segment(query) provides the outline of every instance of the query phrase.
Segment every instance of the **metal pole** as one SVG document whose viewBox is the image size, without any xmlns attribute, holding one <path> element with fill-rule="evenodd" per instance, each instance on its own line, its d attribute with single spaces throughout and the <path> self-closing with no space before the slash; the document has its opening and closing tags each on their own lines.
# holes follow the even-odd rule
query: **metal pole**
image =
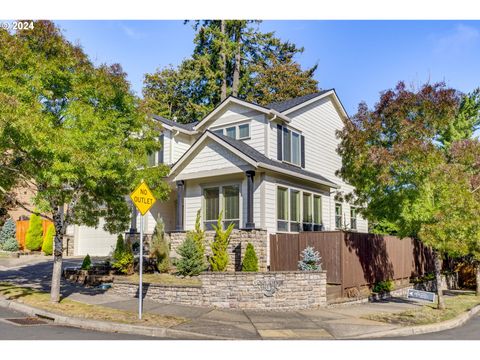
<svg viewBox="0 0 480 360">
<path fill-rule="evenodd" d="M 143 233 L 144 219 L 144 215 L 140 215 L 140 248 L 139 269 L 139 318 L 141 321 L 142 317 L 143 294 L 143 293 L 142 272 L 143 274 Z"/>
</svg>

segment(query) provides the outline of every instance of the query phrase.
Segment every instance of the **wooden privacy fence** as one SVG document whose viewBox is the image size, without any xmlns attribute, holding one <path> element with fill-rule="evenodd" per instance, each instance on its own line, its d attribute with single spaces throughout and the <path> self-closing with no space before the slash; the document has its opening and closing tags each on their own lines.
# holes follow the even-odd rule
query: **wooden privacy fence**
<svg viewBox="0 0 480 360">
<path fill-rule="evenodd" d="M 16 221 L 16 237 L 18 242 L 21 249 L 25 249 L 25 239 L 26 235 L 29 225 L 30 220 L 20 220 Z M 44 236 L 50 224 L 54 224 L 51 221 L 44 219 L 42 220 L 43 234 Z"/>
<path fill-rule="evenodd" d="M 301 252 L 308 246 L 313 246 L 322 258 L 322 269 L 327 271 L 327 283 L 341 286 L 341 292 L 348 288 L 372 285 L 377 282 L 390 279 L 394 280 L 407 279 L 413 276 L 419 276 L 433 270 L 433 264 L 430 250 L 417 240 L 409 238 L 401 239 L 397 237 L 362 233 L 357 233 L 338 231 L 325 232 L 303 232 L 296 234 L 282 234 L 270 235 L 270 271 L 296 271 Z"/>
</svg>

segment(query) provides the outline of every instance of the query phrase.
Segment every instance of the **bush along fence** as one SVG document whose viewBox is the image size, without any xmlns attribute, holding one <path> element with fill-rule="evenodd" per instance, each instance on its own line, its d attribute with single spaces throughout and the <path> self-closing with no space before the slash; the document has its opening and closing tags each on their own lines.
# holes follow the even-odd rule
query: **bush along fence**
<svg viewBox="0 0 480 360">
<path fill-rule="evenodd" d="M 270 271 L 285 271 L 296 270 L 303 250 L 308 246 L 313 247 L 322 256 L 322 269 L 327 271 L 327 282 L 330 286 L 328 291 L 337 291 L 332 297 L 343 297 L 348 295 L 350 289 L 359 290 L 363 287 L 371 287 L 380 282 L 391 280 L 398 284 L 408 284 L 411 277 L 421 276 L 433 270 L 432 257 L 429 249 L 422 245 L 419 241 L 409 238 L 401 239 L 397 237 L 339 231 L 333 232 L 309 232 L 294 234 L 282 234 L 270 235 Z"/>
<path fill-rule="evenodd" d="M 21 249 L 25 249 L 25 245 L 26 235 L 30 224 L 30 220 L 20 220 L 16 221 L 16 237 L 20 246 Z M 43 234 L 46 234 L 48 227 L 54 224 L 50 221 L 45 219 L 42 219 L 41 226 L 42 226 Z"/>
</svg>

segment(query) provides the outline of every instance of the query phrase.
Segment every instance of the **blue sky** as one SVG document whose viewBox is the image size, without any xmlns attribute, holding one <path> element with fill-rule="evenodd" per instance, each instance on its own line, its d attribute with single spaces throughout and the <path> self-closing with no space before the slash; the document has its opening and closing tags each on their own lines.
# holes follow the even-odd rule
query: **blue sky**
<svg viewBox="0 0 480 360">
<path fill-rule="evenodd" d="M 305 48 L 305 52 L 296 59 L 305 69 L 317 63 L 319 66 L 315 76 L 321 88 L 335 88 L 349 114 L 353 114 L 362 100 L 372 106 L 378 98 L 380 91 L 394 87 L 399 80 L 417 86 L 427 82 L 444 81 L 450 86 L 467 93 L 480 85 L 480 21 L 337 21 L 331 20 L 299 21 L 266 21 L 259 26 L 262 31 L 274 31 L 283 40 L 288 40 Z M 170 64 L 176 65 L 192 54 L 194 33 L 190 24 L 183 25 L 183 21 L 166 20 L 160 21 L 83 21 L 56 21 L 68 39 L 81 44 L 92 60 L 98 64 L 118 62 L 123 66 L 136 93 L 141 94 L 143 75 Z"/>
</svg>

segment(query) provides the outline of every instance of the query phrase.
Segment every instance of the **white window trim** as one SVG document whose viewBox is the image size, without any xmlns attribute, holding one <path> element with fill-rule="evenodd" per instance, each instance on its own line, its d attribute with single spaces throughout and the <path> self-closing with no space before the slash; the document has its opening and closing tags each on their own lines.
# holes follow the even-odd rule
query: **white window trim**
<svg viewBox="0 0 480 360">
<path fill-rule="evenodd" d="M 350 206 L 350 229 L 356 231 L 358 231 L 358 208 L 355 206 Z M 352 211 L 356 212 L 355 213 L 355 218 L 354 216 L 355 222 L 355 228 L 352 227 Z"/>
<path fill-rule="evenodd" d="M 312 215 L 312 222 L 315 216 L 314 211 L 314 197 L 317 196 L 320 198 L 320 203 L 321 225 L 325 224 L 323 217 L 322 204 L 323 203 L 322 194 L 309 190 L 304 190 L 304 189 L 288 185 L 277 184 L 275 188 L 276 192 L 275 195 L 275 227 L 277 233 L 299 233 L 296 231 L 290 231 L 290 223 L 292 222 L 290 219 L 291 215 L 290 198 L 290 194 L 291 190 L 299 191 L 300 195 L 299 213 L 300 213 L 299 223 L 301 228 L 303 227 L 303 193 L 311 195 L 312 199 L 311 203 L 310 208 Z M 287 209 L 288 211 L 286 220 L 278 218 L 278 188 L 287 189 Z M 288 231 L 282 231 L 278 230 L 278 221 L 288 222 Z M 316 224 L 314 221 L 310 224 Z"/>
<path fill-rule="evenodd" d="M 301 138 L 302 134 L 300 131 L 292 129 L 293 128 L 289 127 L 282 125 L 282 135 L 281 133 L 282 139 L 282 162 L 301 168 L 301 162 L 302 164 L 301 157 Z M 284 134 L 283 129 L 285 128 L 292 133 L 299 135 L 299 163 L 297 164 L 291 161 L 289 161 L 285 160 L 285 151 Z M 293 156 L 293 150 L 292 152 L 293 147 L 292 144 L 293 140 L 293 136 L 290 136 L 290 148 L 291 154 L 290 158 L 294 157 Z"/>
<path fill-rule="evenodd" d="M 228 128 L 235 127 L 236 135 L 235 140 L 246 140 L 251 139 L 251 121 L 247 121 L 241 120 L 240 122 L 225 124 L 221 126 L 217 127 L 213 127 L 209 130 L 213 132 L 220 130 L 221 130 L 223 135 L 226 136 L 226 129 Z M 240 137 L 240 131 L 239 127 L 243 125 L 248 125 L 249 133 L 248 137 Z"/>
<path fill-rule="evenodd" d="M 345 221 L 343 211 L 344 210 L 343 203 L 335 202 L 334 215 L 335 216 L 334 220 L 335 229 L 338 230 L 342 230 L 345 225 Z M 340 205 L 340 212 L 341 226 L 339 227 L 337 227 L 337 213 L 336 211 L 337 205 Z"/>
<path fill-rule="evenodd" d="M 239 189 L 239 228 L 241 229 L 243 226 L 243 205 L 242 182 L 240 181 L 233 182 L 223 183 L 220 184 L 216 183 L 208 184 L 204 184 L 200 185 L 201 191 L 201 222 L 203 227 L 206 220 L 205 218 L 206 206 L 206 202 L 204 192 L 205 189 L 214 188 L 219 188 L 219 212 L 223 211 L 225 207 L 224 202 L 223 187 L 230 186 L 237 186 Z M 225 221 L 224 212 L 223 214 L 222 222 Z M 212 219 L 207 221 L 213 221 Z"/>
</svg>

